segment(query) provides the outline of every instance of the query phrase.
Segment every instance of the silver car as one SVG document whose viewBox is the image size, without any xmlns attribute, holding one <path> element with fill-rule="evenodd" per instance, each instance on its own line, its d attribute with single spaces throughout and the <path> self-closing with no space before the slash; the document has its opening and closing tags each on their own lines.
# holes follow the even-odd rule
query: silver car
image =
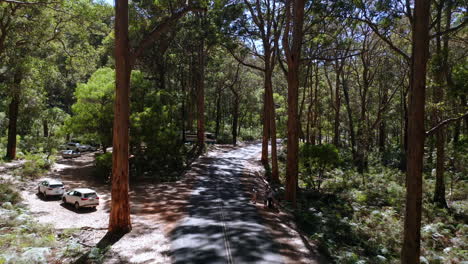
<svg viewBox="0 0 468 264">
<path fill-rule="evenodd" d="M 78 143 L 70 142 L 66 144 L 66 150 L 70 150 L 79 151 L 79 148 L 80 144 Z"/>
<path fill-rule="evenodd" d="M 65 150 L 64 152 L 63 150 L 61 154 L 64 159 L 70 158 L 74 158 L 82 156 L 81 155 L 81 153 L 77 151 L 71 150 Z"/>
<path fill-rule="evenodd" d="M 71 204 L 77 209 L 84 207 L 93 208 L 95 209 L 99 204 L 99 198 L 97 194 L 94 190 L 86 188 L 75 188 L 63 194 L 62 199 L 62 201 L 66 204 Z"/>
<path fill-rule="evenodd" d="M 62 182 L 55 180 L 51 180 L 47 179 L 40 182 L 39 181 L 38 190 L 38 194 L 43 194 L 44 198 L 48 198 L 50 196 L 62 196 L 64 193 L 64 186 Z"/>
</svg>

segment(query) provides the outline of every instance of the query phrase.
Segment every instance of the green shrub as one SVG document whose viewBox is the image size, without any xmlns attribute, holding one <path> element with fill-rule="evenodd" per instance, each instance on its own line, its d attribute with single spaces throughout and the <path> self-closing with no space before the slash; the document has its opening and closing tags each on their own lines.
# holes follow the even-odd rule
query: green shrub
<svg viewBox="0 0 468 264">
<path fill-rule="evenodd" d="M 96 156 L 95 161 L 95 170 L 94 172 L 97 178 L 104 181 L 109 181 L 112 171 L 112 153 L 104 153 L 106 154 L 101 154 Z"/>
<path fill-rule="evenodd" d="M 17 191 L 12 188 L 12 183 L 8 181 L 0 183 L 0 204 L 2 204 L 6 202 L 9 202 L 13 204 L 13 205 L 21 201 L 22 200 L 21 195 Z"/>
<path fill-rule="evenodd" d="M 335 146 L 330 144 L 318 145 L 313 145 L 309 143 L 305 143 L 300 146 L 300 168 L 302 179 L 305 183 L 308 188 L 313 188 L 319 190 L 324 179 L 325 172 L 334 168 L 340 163 L 340 159 L 338 150 Z M 317 175 L 316 180 L 314 176 L 313 178 L 313 173 Z"/>
<path fill-rule="evenodd" d="M 24 163 L 23 167 L 17 170 L 16 171 L 16 175 L 17 174 L 23 178 L 37 178 L 43 175 L 46 171 L 50 169 L 53 163 L 53 160 L 49 159 L 48 159 L 42 154 L 27 154 L 29 155 L 25 155 L 26 162 Z"/>
</svg>

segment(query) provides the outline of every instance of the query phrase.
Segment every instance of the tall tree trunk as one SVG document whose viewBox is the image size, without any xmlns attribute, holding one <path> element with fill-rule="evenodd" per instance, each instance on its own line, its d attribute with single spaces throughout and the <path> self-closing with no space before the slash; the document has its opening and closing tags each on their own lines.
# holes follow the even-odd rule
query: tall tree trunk
<svg viewBox="0 0 468 264">
<path fill-rule="evenodd" d="M 314 104 L 313 111 L 313 119 L 312 125 L 313 123 L 313 128 L 311 142 L 312 145 L 315 145 L 318 137 L 321 133 L 319 133 L 319 130 L 321 126 L 319 123 L 320 122 L 319 117 L 319 97 L 318 99 L 319 91 L 319 68 L 318 63 L 315 68 L 315 83 L 313 103 Z M 322 139 L 319 139 L 319 145 L 321 140 Z"/>
<path fill-rule="evenodd" d="M 387 132 L 386 131 L 386 124 L 384 120 L 381 120 L 379 126 L 379 136 L 378 140 L 379 152 L 381 153 L 385 152 Z"/>
<path fill-rule="evenodd" d="M 454 130 L 453 141 L 454 145 L 456 145 L 459 141 L 460 136 L 461 132 L 462 124 L 462 119 L 461 119 L 457 121 L 456 121 Z M 462 110 L 464 106 L 463 104 L 464 102 L 462 98 L 460 98 L 460 105 L 456 108 L 461 108 Z M 454 103 L 458 105 L 456 102 Z"/>
<path fill-rule="evenodd" d="M 114 111 L 113 142 L 113 156 L 112 179 L 111 202 L 109 225 L 109 232 L 119 234 L 124 234 L 131 230 L 129 195 L 129 117 L 130 76 L 131 70 L 129 52 L 128 29 L 128 0 L 115 0 L 115 7 L 116 12 L 115 23 L 115 47 L 116 89 Z"/>
<path fill-rule="evenodd" d="M 433 201 L 437 206 L 444 208 L 448 208 L 445 196 L 445 186 L 444 171 L 445 151 L 446 129 L 445 127 L 441 127 L 436 133 L 436 145 L 437 149 L 436 168 L 436 182 Z M 437 86 L 434 89 L 434 102 L 436 106 L 444 101 L 444 93 L 445 85 L 449 83 L 445 80 L 448 70 L 448 45 L 449 40 L 448 35 L 445 35 L 442 44 L 440 35 L 436 39 L 436 51 L 440 58 L 439 62 L 442 70 L 435 72 L 435 81 Z M 445 30 L 449 30 L 451 22 L 451 1 L 449 0 L 446 9 L 446 21 Z M 436 109 L 435 116 L 437 123 L 442 122 L 444 118 L 442 109 Z M 438 25 L 437 23 L 438 32 L 441 32 L 441 25 L 442 23 L 441 18 L 443 5 L 441 4 L 438 11 Z"/>
<path fill-rule="evenodd" d="M 196 79 L 197 99 L 197 143 L 200 150 L 204 149 L 205 137 L 205 104 L 204 87 L 205 53 L 205 42 L 202 37 L 199 44 L 197 56 L 198 66 Z M 204 15 L 200 15 L 200 27 L 204 26 L 203 25 Z"/>
<path fill-rule="evenodd" d="M 378 148 L 380 153 L 381 153 L 385 152 L 387 135 L 385 118 L 383 116 L 382 119 L 380 122 L 379 127 Z M 381 105 L 383 105 L 387 103 L 388 99 L 388 90 L 385 82 L 383 85 L 382 97 L 381 101 Z"/>
<path fill-rule="evenodd" d="M 233 145 L 236 146 L 237 144 L 237 135 L 238 137 L 237 131 L 239 116 L 239 98 L 237 97 L 235 97 L 233 107 L 233 116 L 232 129 Z"/>
<path fill-rule="evenodd" d="M 299 109 L 299 113 L 298 117 L 299 121 L 299 131 L 300 139 L 304 142 L 309 141 L 309 140 L 304 132 L 302 122 L 305 105 L 305 103 L 307 96 L 307 92 L 309 84 L 309 81 L 311 77 L 310 75 L 311 75 L 312 66 L 309 64 L 307 67 L 305 71 L 304 82 L 302 93 L 301 101 Z M 309 123 L 308 118 L 307 119 L 307 123 Z M 308 130 L 308 128 L 306 125 L 306 130 Z"/>
<path fill-rule="evenodd" d="M 354 163 L 355 162 L 357 158 L 356 147 L 356 138 L 354 128 L 354 124 L 352 115 L 352 111 L 350 103 L 349 90 L 349 88 L 347 84 L 347 80 L 344 79 L 344 74 L 342 74 L 343 84 L 343 91 L 345 100 L 348 119 L 350 138 L 351 144 L 351 148 L 353 159 Z"/>
<path fill-rule="evenodd" d="M 187 98 L 187 108 L 188 113 L 187 122 L 187 130 L 191 132 L 194 132 L 194 125 L 193 127 L 195 115 L 196 101 L 196 87 L 197 83 L 196 78 L 197 75 L 196 70 L 195 63 L 194 61 L 196 60 L 195 56 L 192 51 L 190 58 L 189 70 L 190 76 L 188 79 L 189 81 L 189 94 Z"/>
<path fill-rule="evenodd" d="M 404 124 L 403 129 L 403 150 L 404 156 L 402 157 L 406 160 L 405 161 L 401 163 L 405 165 L 404 166 L 401 170 L 406 171 L 407 167 L 406 166 L 406 161 L 408 153 L 408 136 L 409 122 L 409 118 L 408 99 L 408 91 L 406 91 L 405 93 L 404 91 L 403 104 L 403 115 L 404 121 L 403 119 Z"/>
<path fill-rule="evenodd" d="M 269 132 L 271 140 L 271 155 L 272 169 L 272 173 L 271 177 L 273 182 L 279 182 L 279 177 L 278 164 L 277 153 L 276 130 L 275 110 L 273 94 L 272 81 L 272 70 L 269 63 L 265 63 L 266 68 L 265 75 L 265 91 L 267 95 L 268 104 L 267 104 L 269 116 L 269 122 L 270 128 Z M 269 57 L 266 61 L 270 61 Z"/>
<path fill-rule="evenodd" d="M 216 116 L 215 133 L 215 137 L 218 138 L 220 129 L 221 113 L 221 86 L 219 86 L 217 90 L 216 103 Z"/>
<path fill-rule="evenodd" d="M 298 117 L 298 100 L 299 74 L 301 51 L 303 36 L 304 8 L 305 6 L 305 0 L 288 0 L 286 3 L 286 25 L 283 37 L 283 49 L 284 47 L 288 68 L 287 76 L 288 88 L 288 119 L 287 123 L 288 127 L 287 132 L 287 153 L 286 176 L 286 198 L 295 208 L 296 204 L 298 177 L 298 128 L 299 124 Z M 292 38 L 290 42 L 290 37 Z"/>
<path fill-rule="evenodd" d="M 336 62 L 337 65 L 335 67 L 337 68 L 336 72 L 335 89 L 335 103 L 334 101 L 335 106 L 334 127 L 334 133 L 333 144 L 337 147 L 341 146 L 340 145 L 339 138 L 340 140 L 340 133 L 339 129 L 340 121 L 341 99 L 339 85 L 340 87 L 340 72 L 342 68 L 342 67 L 338 65 L 338 59 Z"/>
<path fill-rule="evenodd" d="M 9 114 L 8 135 L 7 148 L 6 159 L 12 160 L 16 158 L 17 138 L 16 140 L 17 132 L 17 123 L 19 112 L 19 108 L 21 92 L 21 84 L 22 74 L 21 70 L 17 70 L 15 73 L 13 82 L 12 87 L 12 95 L 11 93 L 12 98 L 9 107 Z"/>
<path fill-rule="evenodd" d="M 45 138 L 49 137 L 49 133 L 48 122 L 46 119 L 43 119 L 43 137 L 47 137 Z"/>
<path fill-rule="evenodd" d="M 306 135 L 306 142 L 309 143 L 312 141 L 311 138 L 311 132 L 310 134 L 311 127 L 313 124 L 313 111 L 312 111 L 314 103 L 314 88 L 313 88 L 315 83 L 313 80 L 313 76 L 310 76 L 310 80 L 311 80 L 309 84 L 310 87 L 309 92 L 309 103 L 307 111 L 307 116 Z M 316 66 L 312 66 L 311 68 L 314 67 Z M 304 88 L 307 89 L 307 87 Z"/>
<path fill-rule="evenodd" d="M 263 124 L 262 143 L 262 147 L 261 162 L 264 166 L 268 166 L 269 162 L 267 161 L 269 160 L 268 155 L 268 149 L 270 125 L 270 119 L 269 114 L 270 116 L 270 111 L 268 111 L 268 102 L 267 104 L 268 98 L 267 91 L 265 90 L 264 94 L 263 115 Z"/>
<path fill-rule="evenodd" d="M 424 123 L 425 117 L 426 66 L 429 53 L 429 28 L 430 6 L 431 2 L 427 0 L 415 0 L 415 7 L 413 20 L 411 70 L 411 79 L 408 119 L 408 141 L 407 164 L 406 187 L 406 207 L 404 227 L 404 236 L 401 254 L 401 260 L 402 264 L 420 264 L 420 237 L 422 198 L 422 177 L 425 131 Z"/>
<path fill-rule="evenodd" d="M 183 99 L 182 98 L 181 112 L 181 116 L 182 140 L 183 144 L 186 140 L 186 124 L 185 126 L 186 118 L 186 102 L 187 98 L 186 87 L 186 81 L 183 69 L 181 66 L 180 71 L 180 76 L 182 93 Z"/>
</svg>

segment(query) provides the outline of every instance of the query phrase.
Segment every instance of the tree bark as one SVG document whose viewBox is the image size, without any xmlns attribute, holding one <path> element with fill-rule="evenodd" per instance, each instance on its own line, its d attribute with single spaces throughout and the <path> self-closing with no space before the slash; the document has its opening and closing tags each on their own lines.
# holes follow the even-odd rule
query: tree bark
<svg viewBox="0 0 468 264">
<path fill-rule="evenodd" d="M 335 103 L 334 101 L 335 106 L 334 127 L 334 134 L 333 143 L 336 147 L 340 147 L 340 133 L 339 129 L 340 123 L 341 99 L 340 88 L 339 90 L 340 82 L 340 76 L 344 63 L 344 62 L 339 63 L 339 60 L 336 60 L 335 71 L 336 75 L 335 84 Z"/>
<path fill-rule="evenodd" d="M 181 120 L 182 137 L 181 139 L 183 143 L 186 141 L 186 128 L 185 124 L 186 116 L 186 106 L 185 104 L 187 96 L 186 91 L 186 82 L 184 72 L 182 66 L 180 69 L 180 77 L 182 94 L 183 98 L 182 97 L 181 112 Z"/>
<path fill-rule="evenodd" d="M 387 133 L 385 118 L 382 118 L 379 125 L 379 129 L 378 148 L 380 153 L 386 152 L 385 151 L 386 147 Z M 383 85 L 382 90 L 381 107 L 382 106 L 387 103 L 388 99 L 388 91 L 387 84 L 383 82 L 382 87 Z M 386 82 L 386 80 L 383 81 Z"/>
<path fill-rule="evenodd" d="M 216 116 L 215 133 L 215 137 L 218 138 L 220 129 L 221 113 L 221 86 L 219 86 L 217 87 L 216 100 Z"/>
<path fill-rule="evenodd" d="M 351 145 L 351 149 L 353 158 L 353 161 L 356 161 L 357 156 L 356 151 L 356 138 L 354 129 L 354 125 L 351 106 L 350 104 L 349 89 L 347 82 L 344 78 L 344 74 L 342 74 L 343 82 L 343 90 L 346 106 L 349 128 Z"/>
<path fill-rule="evenodd" d="M 19 112 L 19 108 L 21 92 L 21 84 L 22 74 L 21 70 L 17 70 L 15 73 L 13 82 L 12 87 L 12 95 L 11 93 L 12 98 L 9 107 L 9 112 L 8 137 L 7 146 L 6 159 L 11 160 L 16 159 L 17 137 L 17 123 Z"/>
<path fill-rule="evenodd" d="M 109 232 L 117 234 L 123 234 L 129 232 L 132 228 L 130 219 L 129 188 L 129 117 L 130 111 L 129 107 L 130 85 L 130 75 L 131 71 L 128 32 L 128 0 L 115 0 L 115 7 L 116 12 L 115 21 L 115 54 L 116 76 L 116 89 L 114 111 L 113 144 L 113 154 L 111 202 L 109 225 Z"/>
<path fill-rule="evenodd" d="M 445 187 L 444 170 L 446 131 L 446 127 L 444 126 L 439 129 L 436 133 L 436 146 L 437 150 L 436 167 L 436 182 L 433 201 L 437 206 L 444 208 L 448 208 L 445 196 Z M 439 56 L 440 70 L 435 73 L 435 77 L 436 87 L 434 87 L 434 102 L 436 106 L 444 101 L 444 89 L 448 83 L 445 77 L 447 76 L 448 68 L 448 44 L 449 40 L 448 35 L 444 35 L 442 44 L 441 36 L 436 36 L 436 52 Z M 445 30 L 450 29 L 451 19 L 451 1 L 449 0 L 445 11 L 446 13 Z M 435 121 L 436 119 L 438 124 L 444 120 L 443 110 L 439 109 L 435 109 Z M 438 13 L 438 21 L 437 26 L 438 32 L 441 32 L 442 16 L 442 11 L 443 5 L 440 3 Z"/>
<path fill-rule="evenodd" d="M 263 124 L 262 143 L 262 147 L 261 162 L 264 166 L 268 166 L 269 162 L 268 151 L 269 133 L 270 129 L 269 130 L 270 124 L 270 120 L 268 108 L 267 103 L 268 97 L 266 89 L 264 92 L 263 117 Z"/>
<path fill-rule="evenodd" d="M 196 79 L 197 113 L 197 143 L 200 151 L 204 148 L 205 140 L 205 107 L 204 84 L 205 57 L 205 41 L 203 36 L 200 41 L 197 54 L 197 58 L 198 68 L 196 72 L 197 74 Z M 200 25 L 200 29 L 202 30 L 204 15 L 200 15 L 199 19 Z"/>
<path fill-rule="evenodd" d="M 406 187 L 406 207 L 404 227 L 404 236 L 401 254 L 401 260 L 402 264 L 420 264 L 420 237 L 422 198 L 422 177 L 425 131 L 424 123 L 425 117 L 426 66 L 429 53 L 429 28 L 430 6 L 431 2 L 427 0 L 415 0 L 414 21 L 412 35 L 411 80 L 408 117 L 408 141 L 407 164 Z"/>
<path fill-rule="evenodd" d="M 237 135 L 238 137 L 237 131 L 239 116 L 239 100 L 238 95 L 236 98 L 235 96 L 233 107 L 233 118 L 232 129 L 233 145 L 236 146 L 237 144 Z"/>
<path fill-rule="evenodd" d="M 46 119 L 43 119 L 43 137 L 47 137 L 45 138 L 49 137 L 49 133 L 48 122 Z"/>
<path fill-rule="evenodd" d="M 276 127 L 275 108 L 273 95 L 272 80 L 272 72 L 271 65 L 265 61 L 265 69 L 266 67 L 265 76 L 265 91 L 267 95 L 267 104 L 269 120 L 269 133 L 271 141 L 271 155 L 272 169 L 272 173 L 271 177 L 273 182 L 278 183 L 279 181 L 278 161 L 277 156 Z M 269 57 L 267 61 L 270 61 Z"/>
<path fill-rule="evenodd" d="M 298 139 L 299 141 L 298 128 L 299 124 L 298 117 L 298 100 L 299 74 L 301 51 L 303 36 L 304 10 L 305 4 L 305 0 L 288 0 L 286 3 L 286 25 L 283 37 L 283 47 L 285 52 L 288 68 L 287 76 L 288 88 L 288 119 L 287 123 L 288 127 L 287 132 L 287 153 L 286 176 L 286 200 L 290 202 L 294 208 L 296 207 L 298 175 Z M 290 42 L 290 37 L 292 38 Z"/>
</svg>

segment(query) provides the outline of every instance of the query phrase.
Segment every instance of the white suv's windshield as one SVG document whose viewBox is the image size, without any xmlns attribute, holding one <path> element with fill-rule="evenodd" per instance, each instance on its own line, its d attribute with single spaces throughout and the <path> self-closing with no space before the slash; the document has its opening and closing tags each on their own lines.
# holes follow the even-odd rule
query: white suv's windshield
<svg viewBox="0 0 468 264">
<path fill-rule="evenodd" d="M 61 184 L 52 184 L 48 186 L 51 188 L 60 188 L 64 186 Z"/>
</svg>

